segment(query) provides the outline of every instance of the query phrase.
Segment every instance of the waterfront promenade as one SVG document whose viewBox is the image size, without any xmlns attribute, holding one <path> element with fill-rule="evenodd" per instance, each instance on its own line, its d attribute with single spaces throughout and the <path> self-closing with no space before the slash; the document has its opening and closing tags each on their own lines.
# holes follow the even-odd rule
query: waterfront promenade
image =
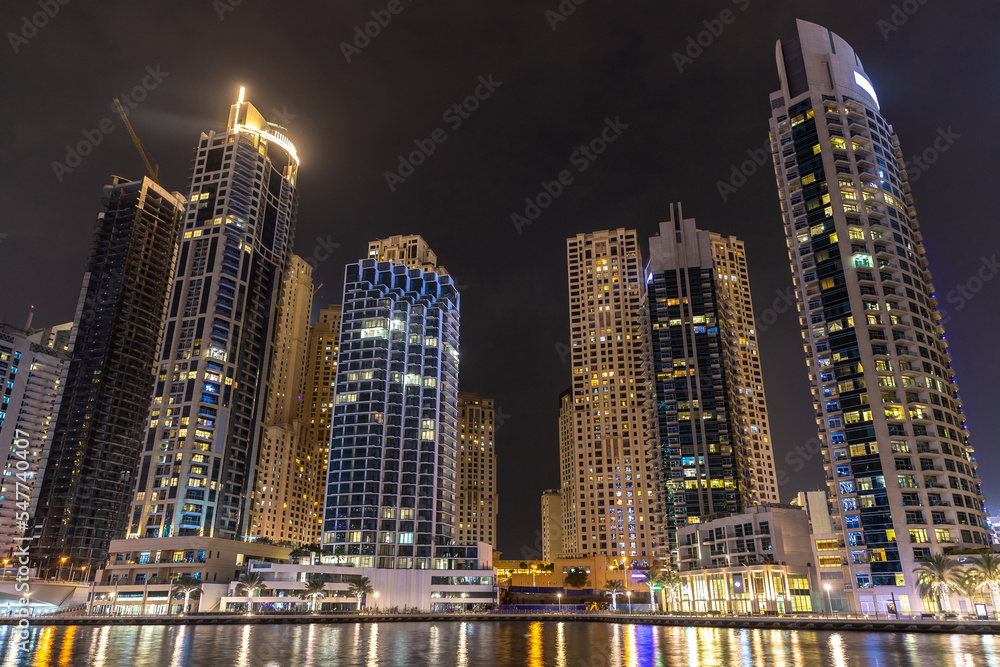
<svg viewBox="0 0 1000 667">
<path fill-rule="evenodd" d="M 66 615 L 36 616 L 29 619 L 33 626 L 222 625 L 334 624 L 353 623 L 464 622 L 500 623 L 511 621 L 610 623 L 662 626 L 763 629 L 770 630 L 889 632 L 906 632 L 988 635 L 1000 634 L 1000 622 L 975 620 L 907 619 L 860 617 L 778 616 L 695 616 L 639 613 L 521 612 L 493 612 L 489 613 L 436 613 L 290 614 L 286 613 L 220 614 L 213 613 L 164 616 L 130 616 Z M 0 625 L 17 624 L 19 617 L 0 617 Z"/>
</svg>

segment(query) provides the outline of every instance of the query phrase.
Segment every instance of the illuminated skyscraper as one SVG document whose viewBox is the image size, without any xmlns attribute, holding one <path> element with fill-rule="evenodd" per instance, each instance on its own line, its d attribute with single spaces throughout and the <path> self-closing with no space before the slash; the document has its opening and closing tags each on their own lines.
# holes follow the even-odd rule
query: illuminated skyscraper
<svg viewBox="0 0 1000 667">
<path fill-rule="evenodd" d="M 496 517 L 498 510 L 498 500 L 496 488 L 495 418 L 494 399 L 467 392 L 459 392 L 458 484 L 456 541 L 465 544 L 483 542 L 496 547 Z"/>
<path fill-rule="evenodd" d="M 305 470 L 306 478 L 306 491 L 312 528 L 308 544 L 319 544 L 321 539 L 326 491 L 332 417 L 335 398 L 337 358 L 339 350 L 341 307 L 336 304 L 320 310 L 316 323 L 310 329 L 305 385 L 304 410 L 305 442 L 308 448 Z"/>
<path fill-rule="evenodd" d="M 0 405 L 0 440 L 7 449 L 0 486 L 0 555 L 11 558 L 11 552 L 23 544 L 20 539 L 25 533 L 24 522 L 18 520 L 25 502 L 34 497 L 44 444 L 51 431 L 54 408 L 63 368 L 67 357 L 66 350 L 50 347 L 52 329 L 29 330 L 0 323 L 0 383 L 4 388 Z"/>
<path fill-rule="evenodd" d="M 431 569 L 433 558 L 443 557 L 455 540 L 457 486 L 459 295 L 453 281 L 420 236 L 395 237 L 370 243 L 367 258 L 346 266 L 323 538 L 323 544 L 337 562 L 381 569 Z"/>
<path fill-rule="evenodd" d="M 306 469 L 313 464 L 313 451 L 306 439 L 306 420 L 305 383 L 308 366 L 309 319 L 311 314 L 313 290 L 310 265 L 294 254 L 284 276 L 277 324 L 264 419 L 264 436 L 256 479 L 255 504 L 249 532 L 253 538 L 267 538 L 277 543 L 305 545 L 316 542 L 315 476 L 308 473 Z"/>
<path fill-rule="evenodd" d="M 43 577 L 57 576 L 65 563 L 91 571 L 104 564 L 110 541 L 123 532 L 136 471 L 143 447 L 143 431 L 153 389 L 158 343 L 162 334 L 185 198 L 162 188 L 147 177 L 131 183 L 117 177 L 105 189 L 105 207 L 94 228 L 94 239 L 78 301 L 70 343 L 70 359 L 64 366 L 53 427 L 45 444 L 41 477 L 32 505 L 37 541 L 32 544 Z"/>
<path fill-rule="evenodd" d="M 825 28 L 798 20 L 796 38 L 777 44 L 777 66 L 782 88 L 771 95 L 771 141 L 802 332 L 835 531 L 842 535 L 841 543 L 821 546 L 820 579 L 847 589 L 855 611 L 885 613 L 888 604 L 898 604 L 900 614 L 923 609 L 913 569 L 919 558 L 954 550 L 989 548 L 984 500 L 955 379 L 898 138 L 882 115 L 874 86 L 851 45 Z"/>
<path fill-rule="evenodd" d="M 654 500 L 650 467 L 646 462 L 644 387 L 639 312 L 644 291 L 642 259 L 635 230 L 617 229 L 577 235 L 567 240 L 572 367 L 573 433 L 570 457 L 575 457 L 576 529 L 576 545 L 563 544 L 566 550 L 582 555 L 604 555 L 634 566 L 648 565 L 654 555 L 651 529 Z"/>
<path fill-rule="evenodd" d="M 669 221 L 661 223 L 658 235 L 651 238 L 646 297 L 646 367 L 650 397 L 651 426 L 648 432 L 650 451 L 657 465 L 660 520 L 656 522 L 661 557 L 666 559 L 673 548 L 676 529 L 721 513 L 739 513 L 753 505 L 779 501 L 744 245 L 739 239 L 696 229 L 694 219 L 684 219 L 680 204 L 673 204 Z"/>
<path fill-rule="evenodd" d="M 577 441 L 574 436 L 575 424 L 575 415 L 572 389 L 567 389 L 559 395 L 558 431 L 560 459 L 560 498 L 561 512 L 560 541 L 561 553 L 570 554 L 575 553 L 579 547 L 578 533 L 579 519 L 577 512 L 577 492 L 579 472 L 579 464 L 577 456 Z"/>
<path fill-rule="evenodd" d="M 550 562 L 564 553 L 562 531 L 563 510 L 562 491 L 558 489 L 546 489 L 541 496 L 542 552 L 541 556 L 542 560 Z"/>
<path fill-rule="evenodd" d="M 194 155 L 189 197 L 165 331 L 156 368 L 157 377 L 127 534 L 129 538 L 201 536 L 240 540 L 249 534 L 256 499 L 255 479 L 267 463 L 264 451 L 266 408 L 282 402 L 268 403 L 273 390 L 271 365 L 282 314 L 281 294 L 285 273 L 289 270 L 297 204 L 296 180 L 299 161 L 294 146 L 243 97 L 242 89 L 239 100 L 232 105 L 226 130 L 202 133 Z"/>
</svg>

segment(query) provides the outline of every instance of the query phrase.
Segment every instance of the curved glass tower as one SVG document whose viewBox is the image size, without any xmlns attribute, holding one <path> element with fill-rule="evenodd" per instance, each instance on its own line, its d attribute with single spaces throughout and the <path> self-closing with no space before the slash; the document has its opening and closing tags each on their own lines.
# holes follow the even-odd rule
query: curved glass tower
<svg viewBox="0 0 1000 667">
<path fill-rule="evenodd" d="M 835 531 L 816 543 L 821 581 L 848 598 L 855 612 L 920 611 L 926 607 L 916 590 L 915 561 L 932 554 L 988 546 L 984 501 L 940 317 L 898 137 L 882 115 L 875 89 L 855 52 L 844 40 L 821 26 L 798 20 L 796 38 L 778 43 L 776 55 L 781 89 L 771 95 L 771 141 L 788 247 Z"/>
</svg>

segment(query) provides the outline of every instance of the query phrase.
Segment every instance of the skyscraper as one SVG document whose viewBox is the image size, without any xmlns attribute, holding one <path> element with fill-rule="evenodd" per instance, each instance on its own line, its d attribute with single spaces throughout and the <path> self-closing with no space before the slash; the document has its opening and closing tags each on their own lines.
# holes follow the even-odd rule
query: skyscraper
<svg viewBox="0 0 1000 667">
<path fill-rule="evenodd" d="M 560 459 L 561 549 L 560 553 L 575 554 L 579 546 L 578 534 L 579 520 L 577 513 L 577 480 L 580 470 L 577 454 L 577 441 L 575 437 L 575 415 L 572 387 L 562 392 L 559 397 L 558 430 Z"/>
<path fill-rule="evenodd" d="M 496 518 L 498 510 L 498 501 L 496 486 L 495 417 L 494 398 L 485 398 L 472 392 L 459 392 L 458 478 L 456 542 L 466 544 L 482 542 L 496 546 Z"/>
<path fill-rule="evenodd" d="M 202 133 L 194 157 L 190 188 L 166 329 L 155 366 L 157 375 L 127 537 L 205 536 L 239 540 L 250 533 L 252 509 L 256 506 L 255 477 L 262 465 L 265 412 L 271 390 L 271 362 L 280 321 L 282 284 L 290 261 L 297 205 L 296 180 L 299 161 L 294 146 L 244 98 L 242 88 L 239 100 L 231 107 L 227 129 Z"/>
<path fill-rule="evenodd" d="M 382 569 L 429 569 L 440 548 L 455 541 L 457 474 L 458 406 L 459 294 L 452 280 L 421 236 L 397 236 L 370 243 L 367 258 L 346 267 L 325 515 L 323 543 L 339 562 Z"/>
<path fill-rule="evenodd" d="M 581 234 L 567 240 L 571 351 L 572 357 L 573 441 L 576 466 L 576 544 L 573 552 L 585 556 L 604 555 L 637 567 L 649 564 L 653 554 L 651 510 L 654 506 L 651 467 L 646 464 L 645 443 L 644 383 L 639 313 L 644 290 L 641 253 L 635 230 L 617 229 Z"/>
<path fill-rule="evenodd" d="M 900 614 L 923 609 L 913 568 L 919 558 L 956 549 L 982 548 L 988 544 L 984 500 L 945 338 L 898 137 L 883 117 L 873 83 L 849 43 L 822 27 L 799 20 L 796 37 L 778 44 L 776 61 L 782 88 L 771 95 L 771 139 L 785 230 L 819 432 L 835 531 L 842 534 L 840 558 L 819 569 L 821 578 L 851 591 L 855 611 L 885 611 L 887 604 L 900 604 Z"/>
<path fill-rule="evenodd" d="M 185 198 L 167 191 L 148 178 L 130 182 L 116 177 L 104 191 L 105 209 L 98 218 L 71 334 L 69 362 L 64 365 L 54 424 L 45 445 L 41 483 L 32 504 L 37 540 L 34 544 L 42 577 L 56 575 L 65 558 L 71 566 L 93 568 L 104 564 L 110 540 L 123 532 L 134 477 L 142 448 L 142 435 L 153 387 L 156 352 L 163 327 Z"/>
<path fill-rule="evenodd" d="M 313 452 L 305 438 L 305 382 L 308 363 L 309 319 L 311 314 L 313 290 L 310 265 L 294 254 L 284 275 L 268 385 L 267 402 L 264 408 L 264 437 L 256 474 L 255 506 L 248 533 L 255 538 L 267 538 L 275 542 L 299 545 L 312 544 L 316 535 L 314 476 L 307 474 L 306 468 L 311 465 Z"/>
<path fill-rule="evenodd" d="M 332 305 L 319 311 L 317 320 L 310 329 L 304 402 L 304 440 L 308 448 L 305 470 L 306 478 L 306 492 L 312 528 L 307 544 L 319 544 L 321 539 L 329 457 L 331 420 L 335 398 L 337 358 L 339 345 L 341 306 Z"/>
<path fill-rule="evenodd" d="M 696 229 L 694 219 L 684 219 L 680 204 L 673 204 L 669 221 L 660 224 L 659 234 L 649 240 L 650 256 L 647 280 L 645 325 L 646 365 L 651 421 L 649 444 L 660 480 L 656 486 L 663 518 L 657 525 L 662 558 L 668 558 L 677 528 L 722 513 L 733 514 L 755 505 L 779 500 L 744 246 L 739 239 Z"/>
<path fill-rule="evenodd" d="M 542 537 L 541 541 L 542 547 L 542 560 L 550 562 L 564 553 L 562 527 L 563 514 L 562 491 L 558 489 L 546 489 L 541 496 Z"/>
<path fill-rule="evenodd" d="M 0 485 L 0 553 L 9 558 L 13 549 L 22 546 L 21 537 L 25 534 L 24 503 L 34 497 L 43 447 L 51 428 L 54 407 L 64 364 L 67 358 L 66 352 L 49 346 L 51 330 L 22 329 L 6 324 L 0 324 L 0 384 L 4 387 L 0 404 L 0 440 L 7 449 Z"/>
</svg>

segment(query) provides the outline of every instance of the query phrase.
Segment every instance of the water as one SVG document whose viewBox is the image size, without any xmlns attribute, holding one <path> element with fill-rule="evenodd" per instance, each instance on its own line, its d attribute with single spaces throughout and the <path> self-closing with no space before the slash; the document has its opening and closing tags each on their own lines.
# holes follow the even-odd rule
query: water
<svg viewBox="0 0 1000 667">
<path fill-rule="evenodd" d="M 989 636 L 683 628 L 593 623 L 523 622 L 416 622 L 309 625 L 240 626 L 177 626 L 33 627 L 27 645 L 31 650 L 18 657 L 10 627 L 0 627 L 0 666 L 175 667 L 186 666 L 237 667 L 388 666 L 451 665 L 471 667 L 509 665 L 573 667 L 648 666 L 760 667 L 773 665 L 857 667 L 937 666 L 946 667 L 1000 667 L 1000 637 Z"/>
</svg>

